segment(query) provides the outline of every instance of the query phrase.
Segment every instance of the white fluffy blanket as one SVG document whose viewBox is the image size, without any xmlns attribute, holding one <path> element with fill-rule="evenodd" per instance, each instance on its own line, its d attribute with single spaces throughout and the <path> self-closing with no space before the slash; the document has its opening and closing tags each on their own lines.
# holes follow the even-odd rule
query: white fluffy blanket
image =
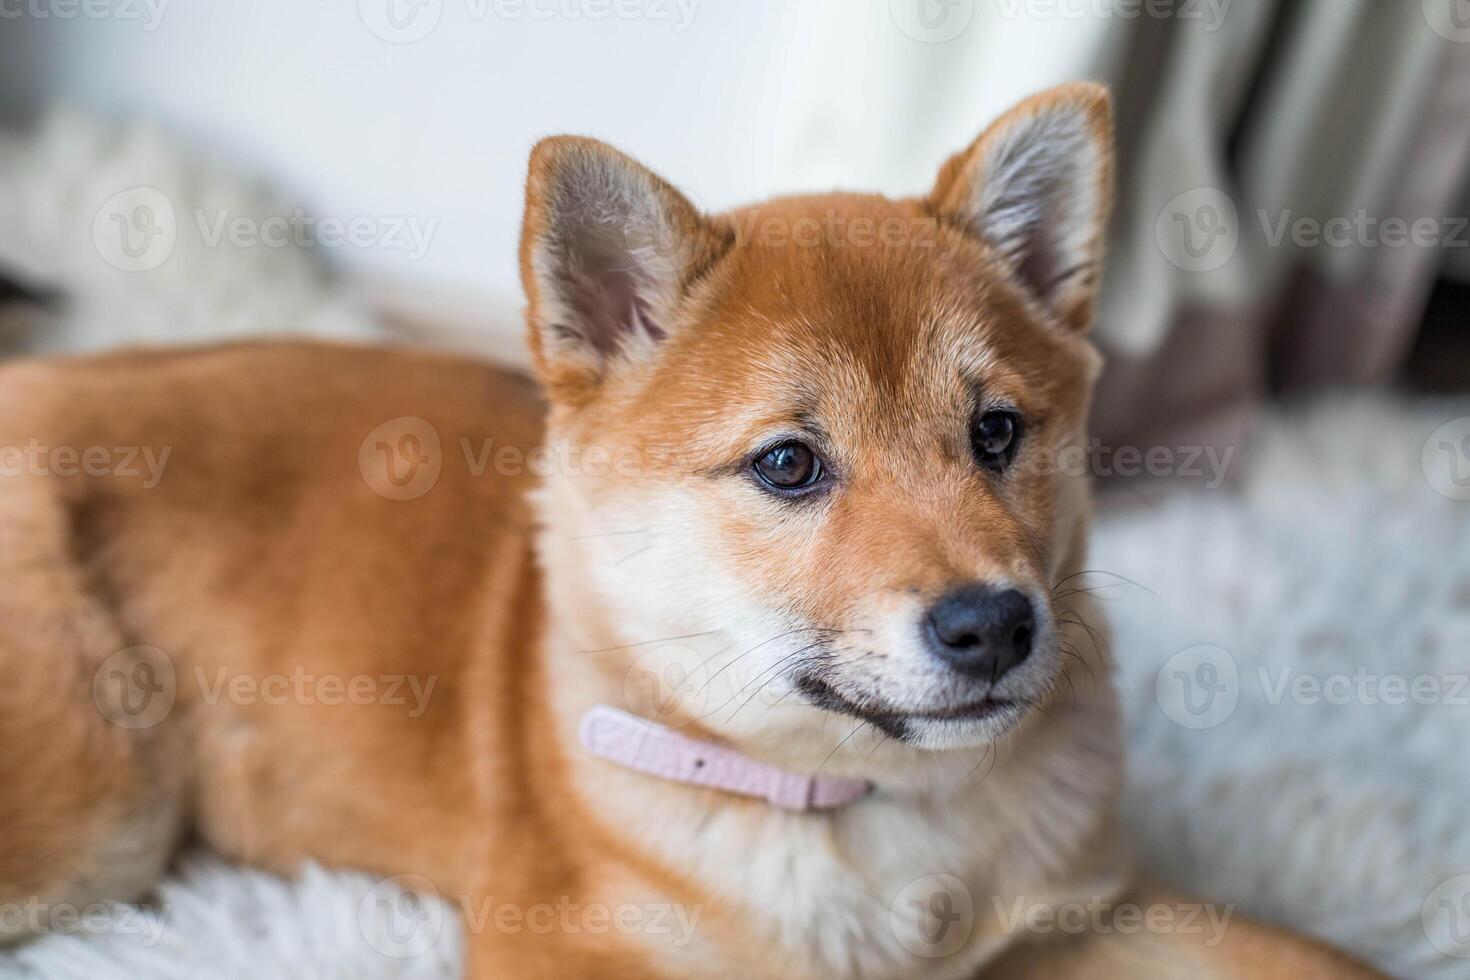
<svg viewBox="0 0 1470 980">
<path fill-rule="evenodd" d="M 126 343 L 175 343 L 280 333 L 346 338 L 381 337 L 381 328 L 355 292 L 332 274 L 332 251 L 303 236 L 264 234 L 299 212 L 292 201 L 188 145 L 146 125 L 110 126 L 76 112 L 56 111 L 33 134 L 0 134 L 0 269 L 26 283 L 54 288 L 68 298 L 63 310 L 18 329 L 19 322 L 0 318 L 0 353 L 94 349 Z M 215 232 L 238 224 L 262 232 L 253 238 Z"/>
<path fill-rule="evenodd" d="M 1162 501 L 1102 520 L 1094 547 L 1096 565 L 1144 585 L 1109 589 L 1121 688 L 1128 709 L 1131 781 L 1125 820 L 1145 867 L 1172 883 L 1331 940 L 1403 978 L 1470 978 L 1470 786 L 1462 767 L 1470 726 L 1470 487 L 1451 484 L 1441 425 L 1458 418 L 1457 432 L 1470 434 L 1470 401 L 1407 404 L 1382 397 L 1328 398 L 1301 412 L 1273 419 L 1252 445 L 1239 493 L 1216 491 Z M 1470 472 L 1469 444 L 1455 441 L 1457 474 Z"/>
</svg>

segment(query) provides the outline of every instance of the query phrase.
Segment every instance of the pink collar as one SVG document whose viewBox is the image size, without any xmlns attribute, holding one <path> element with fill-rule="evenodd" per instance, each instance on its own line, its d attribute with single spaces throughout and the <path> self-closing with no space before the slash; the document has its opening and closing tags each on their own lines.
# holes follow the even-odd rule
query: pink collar
<svg viewBox="0 0 1470 980">
<path fill-rule="evenodd" d="M 695 740 L 612 707 L 600 705 L 589 710 L 582 719 L 579 731 L 581 744 L 596 755 L 644 773 L 675 781 L 763 799 L 787 810 L 834 809 L 853 802 L 869 793 L 872 787 L 866 780 L 798 775 L 756 761 L 736 751 L 712 743 Z"/>
</svg>

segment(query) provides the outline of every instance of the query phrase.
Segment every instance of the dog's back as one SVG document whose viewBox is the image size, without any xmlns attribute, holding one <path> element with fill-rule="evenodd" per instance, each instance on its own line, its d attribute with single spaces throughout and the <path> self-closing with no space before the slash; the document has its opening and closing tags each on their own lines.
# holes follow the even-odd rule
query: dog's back
<svg viewBox="0 0 1470 980">
<path fill-rule="evenodd" d="M 453 825 L 478 819 L 465 752 L 464 669 L 467 649 L 489 650 L 514 595 L 530 587 L 526 451 L 539 443 L 542 408 L 527 380 L 466 360 L 402 351 L 287 344 L 8 363 L 0 367 L 0 661 L 4 670 L 0 739 L 6 746 L 0 820 L 9 830 L 0 857 L 1 899 L 26 894 L 74 904 L 135 896 L 155 879 L 177 838 L 189 828 L 226 854 L 284 869 L 308 856 L 353 866 L 454 875 L 473 865 L 463 848 L 482 835 Z M 384 862 L 383 839 L 399 841 L 402 864 Z M 480 689 L 482 710 L 494 710 L 495 691 Z"/>
</svg>

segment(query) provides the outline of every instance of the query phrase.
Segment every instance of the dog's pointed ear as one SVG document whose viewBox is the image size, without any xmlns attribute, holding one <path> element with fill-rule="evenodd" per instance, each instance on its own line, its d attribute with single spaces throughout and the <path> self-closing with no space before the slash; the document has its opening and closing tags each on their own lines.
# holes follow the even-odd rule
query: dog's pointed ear
<svg viewBox="0 0 1470 980">
<path fill-rule="evenodd" d="M 533 149 L 529 167 L 526 208 L 520 248 L 521 277 L 527 295 L 531 349 L 542 381 L 553 398 L 576 403 L 590 396 L 613 363 L 636 360 L 665 337 L 687 286 L 722 252 L 726 237 L 677 190 L 632 159 L 596 140 L 566 136 L 544 139 Z"/>
<path fill-rule="evenodd" d="M 954 219 L 994 247 L 1023 284 L 1068 327 L 1082 331 L 1090 327 L 1100 278 L 1103 244 L 1113 196 L 1113 149 L 1111 99 L 1106 88 L 1092 84 L 1073 84 L 1050 90 L 1026 100 L 1000 118 L 972 144 L 946 162 L 926 203 L 935 213 Z"/>
</svg>

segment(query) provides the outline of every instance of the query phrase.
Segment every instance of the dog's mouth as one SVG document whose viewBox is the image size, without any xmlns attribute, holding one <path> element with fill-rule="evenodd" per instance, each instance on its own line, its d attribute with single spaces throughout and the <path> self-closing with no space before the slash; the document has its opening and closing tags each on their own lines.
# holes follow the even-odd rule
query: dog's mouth
<svg viewBox="0 0 1470 980">
<path fill-rule="evenodd" d="M 988 693 L 976 700 L 936 709 L 904 710 L 870 701 L 858 701 L 843 695 L 827 682 L 809 673 L 795 678 L 797 688 L 813 706 L 866 721 L 897 740 L 909 740 L 920 726 L 950 723 L 983 723 L 998 730 L 1005 730 L 1014 726 L 1026 714 L 1027 704 Z"/>
</svg>

